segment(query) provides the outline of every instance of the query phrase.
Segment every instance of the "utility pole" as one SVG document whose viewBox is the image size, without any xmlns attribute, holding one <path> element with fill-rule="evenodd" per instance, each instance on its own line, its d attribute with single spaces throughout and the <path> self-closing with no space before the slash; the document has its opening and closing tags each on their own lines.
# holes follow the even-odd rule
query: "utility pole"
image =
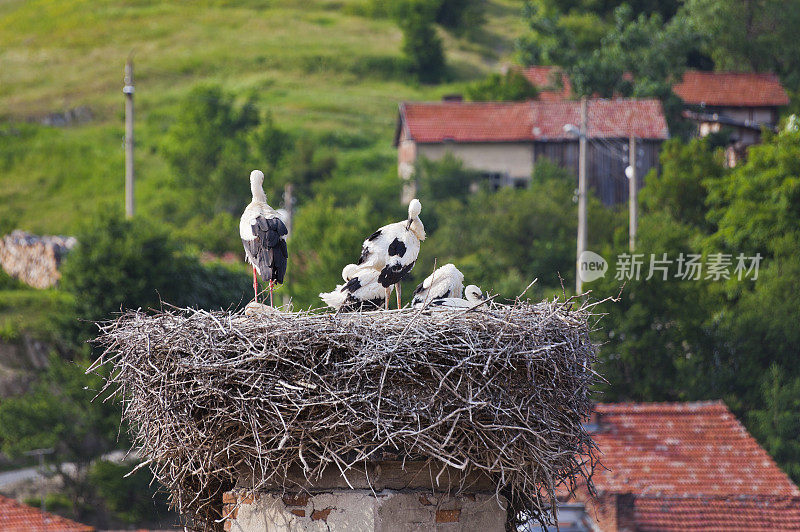
<svg viewBox="0 0 800 532">
<path fill-rule="evenodd" d="M 125 202 L 126 218 L 131 219 L 134 215 L 134 180 L 135 182 L 134 170 L 134 75 L 132 53 L 128 58 L 125 66 L 124 75 L 124 83 L 123 92 L 126 98 L 125 109 L 125 136 L 124 140 L 125 150 Z"/>
<path fill-rule="evenodd" d="M 289 235 L 293 234 L 292 233 L 293 211 L 293 206 L 294 202 L 293 197 L 293 184 L 289 182 L 285 184 L 284 189 L 284 209 L 287 214 L 286 224 Z"/>
<path fill-rule="evenodd" d="M 286 213 L 286 218 L 285 223 L 288 233 L 287 237 L 291 237 L 292 233 L 294 203 L 293 192 L 293 184 L 289 182 L 284 185 L 284 192 L 283 196 L 284 202 L 284 209 Z M 291 300 L 289 295 L 285 292 L 283 293 L 282 302 L 283 306 L 288 309 Z"/>
<path fill-rule="evenodd" d="M 44 456 L 55 453 L 53 448 L 42 448 L 24 452 L 24 455 L 29 456 L 37 456 L 39 463 L 40 473 L 42 481 L 41 492 L 41 509 L 43 518 L 44 520 L 44 513 L 46 510 L 45 499 L 46 483 L 44 465 Z"/>
<path fill-rule="evenodd" d="M 582 294 L 582 281 L 580 275 L 580 258 L 582 253 L 586 250 L 587 234 L 587 180 L 586 176 L 587 166 L 587 144 L 588 122 L 587 99 L 585 96 L 581 98 L 580 107 L 581 119 L 579 139 L 579 166 L 578 189 L 578 221 L 577 244 L 576 269 L 576 294 Z"/>
<path fill-rule="evenodd" d="M 637 164 L 637 149 L 635 136 L 631 135 L 629 141 L 629 164 L 630 172 L 626 172 L 629 182 L 629 249 L 632 254 L 635 248 L 635 243 L 637 231 L 638 215 L 638 187 Z"/>
</svg>

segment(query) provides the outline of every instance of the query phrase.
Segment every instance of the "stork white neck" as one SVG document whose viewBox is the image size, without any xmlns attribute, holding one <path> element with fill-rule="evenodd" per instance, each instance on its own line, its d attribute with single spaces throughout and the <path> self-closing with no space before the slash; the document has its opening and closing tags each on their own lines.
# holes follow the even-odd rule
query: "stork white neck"
<svg viewBox="0 0 800 532">
<path fill-rule="evenodd" d="M 250 178 L 252 197 L 253 201 L 264 203 L 267 203 L 267 199 L 263 189 L 264 174 L 260 170 L 255 170 L 250 173 Z"/>
<path fill-rule="evenodd" d="M 409 216 L 406 227 L 407 229 L 411 230 L 420 241 L 424 241 L 426 237 L 424 226 L 419 217 L 421 210 L 421 204 L 417 198 L 411 200 L 408 211 Z"/>
</svg>

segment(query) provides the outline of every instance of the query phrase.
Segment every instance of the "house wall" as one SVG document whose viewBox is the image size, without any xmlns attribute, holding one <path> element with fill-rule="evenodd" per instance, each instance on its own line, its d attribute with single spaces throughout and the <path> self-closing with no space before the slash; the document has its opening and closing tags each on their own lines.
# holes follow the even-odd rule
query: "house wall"
<svg viewBox="0 0 800 532">
<path fill-rule="evenodd" d="M 462 161 L 466 167 L 481 171 L 503 173 L 517 179 L 529 179 L 533 169 L 533 154 L 530 143 L 445 143 L 443 144 L 417 144 L 417 153 L 419 157 L 425 157 L 431 160 L 439 160 L 449 153 Z"/>
<path fill-rule="evenodd" d="M 776 108 L 768 107 L 707 107 L 705 112 L 717 113 L 741 121 L 755 121 L 761 123 L 776 123 L 778 115 Z"/>
</svg>

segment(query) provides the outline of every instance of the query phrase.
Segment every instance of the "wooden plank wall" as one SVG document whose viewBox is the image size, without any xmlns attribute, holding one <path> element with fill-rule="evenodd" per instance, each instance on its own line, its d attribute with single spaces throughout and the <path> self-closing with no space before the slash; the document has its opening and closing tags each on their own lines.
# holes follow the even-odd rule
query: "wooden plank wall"
<svg viewBox="0 0 800 532">
<path fill-rule="evenodd" d="M 590 139 L 587 158 L 588 162 L 587 176 L 590 189 L 608 206 L 628 201 L 628 183 L 625 174 L 627 164 L 627 153 L 628 139 L 606 139 L 602 140 Z M 578 140 L 568 141 L 538 142 L 534 143 L 534 165 L 542 158 L 546 158 L 573 171 L 577 184 L 578 166 Z M 637 162 L 639 187 L 643 186 L 645 175 L 653 168 L 658 166 L 658 157 L 662 141 L 639 139 L 638 144 L 638 158 Z"/>
</svg>

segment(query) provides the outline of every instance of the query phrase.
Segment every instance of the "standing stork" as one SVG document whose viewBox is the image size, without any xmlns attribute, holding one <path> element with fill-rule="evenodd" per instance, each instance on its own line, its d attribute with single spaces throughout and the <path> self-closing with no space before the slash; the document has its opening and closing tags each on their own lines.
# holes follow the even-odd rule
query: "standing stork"
<svg viewBox="0 0 800 532">
<path fill-rule="evenodd" d="M 417 286 L 413 293 L 412 306 L 419 307 L 429 302 L 445 298 L 462 298 L 464 275 L 452 264 L 445 264 L 436 270 L 421 283 Z"/>
<path fill-rule="evenodd" d="M 338 311 L 374 310 L 384 306 L 387 295 L 383 287 L 378 281 L 380 272 L 372 268 L 349 264 L 343 269 L 342 274 L 345 284 L 338 285 L 333 292 L 319 294 L 320 298 L 328 305 Z"/>
<path fill-rule="evenodd" d="M 256 303 L 258 296 L 258 289 L 257 274 L 269 283 L 270 306 L 273 306 L 273 289 L 275 283 L 283 283 L 288 257 L 286 238 L 288 231 L 283 221 L 272 207 L 268 205 L 266 196 L 263 189 L 264 174 L 258 170 L 253 170 L 250 175 L 250 181 L 252 196 L 252 201 L 245 209 L 240 221 L 239 229 L 245 252 L 246 260 L 253 266 L 253 285 Z"/>
<path fill-rule="evenodd" d="M 423 224 L 419 217 L 421 210 L 421 204 L 418 199 L 412 199 L 409 205 L 407 220 L 386 225 L 377 230 L 363 243 L 361 256 L 358 261 L 359 266 L 371 268 L 379 272 L 378 281 L 384 288 L 386 298 L 385 306 L 388 311 L 390 293 L 392 285 L 396 288 L 397 306 L 401 308 L 401 293 L 400 282 L 412 269 L 417 259 L 420 247 L 420 242 L 425 240 L 426 236 Z"/>
</svg>

